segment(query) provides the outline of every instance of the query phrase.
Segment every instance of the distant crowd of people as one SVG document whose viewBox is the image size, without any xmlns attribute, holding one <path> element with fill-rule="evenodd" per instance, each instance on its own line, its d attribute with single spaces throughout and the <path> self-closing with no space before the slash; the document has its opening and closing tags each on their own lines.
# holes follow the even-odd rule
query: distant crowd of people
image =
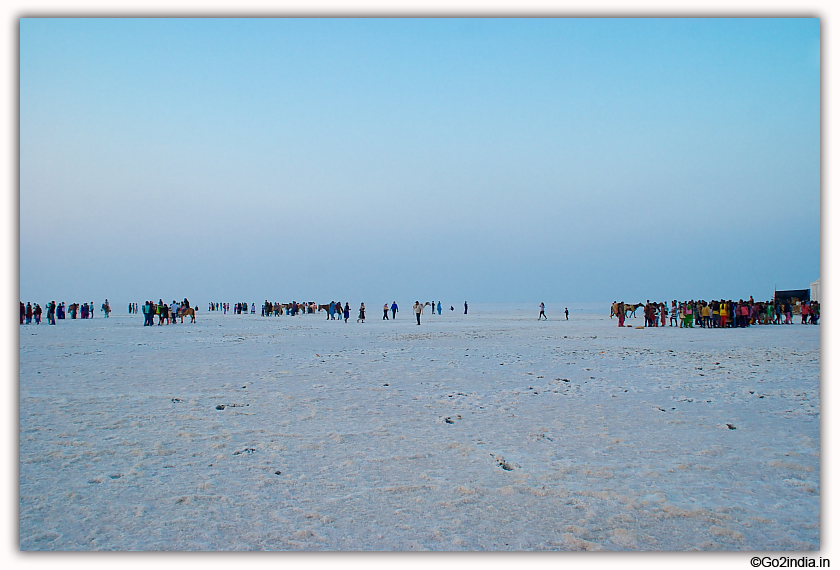
<svg viewBox="0 0 840 570">
<path fill-rule="evenodd" d="M 618 317 L 618 327 L 624 327 L 627 316 L 636 316 L 636 312 L 641 309 L 646 327 L 662 327 L 695 328 L 742 328 L 754 325 L 775 324 L 793 324 L 793 316 L 800 315 L 802 324 L 819 324 L 820 303 L 815 301 L 793 303 L 788 299 L 765 301 L 755 301 L 752 296 L 747 300 L 677 301 L 636 303 L 612 302 L 610 317 Z M 327 320 L 350 320 L 351 304 L 334 301 L 323 305 L 311 302 L 272 303 L 266 299 L 261 308 L 261 316 L 294 316 L 325 311 Z M 136 303 L 128 303 L 128 314 L 144 313 L 144 326 L 152 326 L 157 315 L 159 325 L 176 323 L 176 319 L 188 316 L 195 322 L 196 307 L 191 307 L 187 298 L 180 302 L 147 301 L 141 307 Z M 70 315 L 71 319 L 91 319 L 94 314 L 94 302 L 68 304 L 52 301 L 46 305 L 46 321 L 52 325 Z M 20 324 L 40 324 L 44 311 L 38 303 L 20 302 Z M 235 314 L 256 314 L 255 303 L 239 302 L 232 306 L 228 303 L 208 303 L 209 311 L 231 312 Z M 441 301 L 421 303 L 416 301 L 413 308 L 418 326 L 426 306 L 441 316 L 443 307 Z M 391 305 L 384 303 L 382 320 L 395 319 L 399 309 L 395 300 Z M 357 322 L 363 323 L 366 319 L 366 306 L 361 302 Z M 106 299 L 100 308 L 107 319 L 111 312 L 110 302 Z M 544 303 L 540 303 L 538 320 L 547 319 Z M 464 314 L 468 314 L 468 303 L 464 301 Z M 565 319 L 569 318 L 569 310 L 565 308 Z"/>
<path fill-rule="evenodd" d="M 332 301 L 328 304 L 318 304 L 314 302 L 300 303 L 293 301 L 289 303 L 275 303 L 265 300 L 261 308 L 261 316 L 278 316 L 282 315 L 295 316 L 299 314 L 311 314 L 324 311 L 326 315 L 326 320 L 344 320 L 345 323 L 349 321 L 351 311 L 350 302 L 344 303 L 340 301 Z M 423 314 L 425 307 L 431 306 L 433 312 L 437 310 L 438 315 L 442 314 L 442 301 L 421 303 L 415 302 L 414 310 L 419 323 L 419 315 Z M 386 303 L 382 307 L 383 313 L 382 320 L 391 320 L 396 318 L 396 314 L 399 310 L 398 304 L 394 300 L 390 305 Z M 357 322 L 364 323 L 366 319 L 366 310 L 365 303 L 360 303 Z M 464 315 L 468 310 L 468 304 L 464 302 Z M 450 311 L 454 311 L 454 306 L 450 306 Z M 252 305 L 252 313 L 255 311 Z"/>
<path fill-rule="evenodd" d="M 46 304 L 46 312 L 47 322 L 52 325 L 56 325 L 56 319 L 60 320 L 64 320 L 69 312 L 70 319 L 86 319 L 93 318 L 94 312 L 94 302 L 82 304 L 74 303 L 68 306 L 63 302 L 58 303 L 52 301 Z M 36 325 L 40 325 L 44 311 L 38 302 L 33 305 L 30 301 L 24 304 L 21 300 L 20 305 L 20 324 L 30 324 L 34 321 Z M 105 318 L 108 318 L 111 312 L 110 302 L 106 299 L 101 308 Z"/>
<path fill-rule="evenodd" d="M 630 315 L 635 316 L 636 310 L 642 308 L 646 327 L 668 326 L 683 328 L 694 328 L 695 324 L 702 328 L 744 328 L 753 325 L 776 324 L 793 324 L 792 318 L 797 307 L 801 317 L 801 324 L 819 324 L 820 306 L 819 302 L 806 301 L 796 306 L 788 300 L 755 301 L 751 295 L 748 300 L 714 300 L 708 302 L 704 300 L 672 301 L 669 308 L 667 302 L 651 302 L 632 304 L 621 302 L 614 302 L 611 308 L 611 317 L 616 316 L 620 327 L 624 326 L 625 319 Z"/>
</svg>

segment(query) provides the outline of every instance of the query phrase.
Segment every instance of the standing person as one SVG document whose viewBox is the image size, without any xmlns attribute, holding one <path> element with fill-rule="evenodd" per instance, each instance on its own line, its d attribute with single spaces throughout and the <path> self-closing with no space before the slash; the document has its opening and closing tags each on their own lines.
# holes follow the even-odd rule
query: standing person
<svg viewBox="0 0 840 570">
<path fill-rule="evenodd" d="M 344 319 L 345 323 L 347 323 L 349 319 L 350 313 L 350 306 L 349 302 L 346 302 L 344 306 Z"/>
<path fill-rule="evenodd" d="M 624 327 L 625 318 L 626 316 L 626 312 L 625 307 L 623 302 L 616 303 L 616 308 L 615 313 L 618 319 L 618 327 Z"/>
<path fill-rule="evenodd" d="M 465 315 L 468 314 L 468 305 L 466 301 L 465 300 L 464 307 L 464 313 Z"/>
<path fill-rule="evenodd" d="M 335 318 L 336 306 L 335 302 L 331 300 L 329 307 L 328 313 L 327 320 L 332 320 Z"/>
<path fill-rule="evenodd" d="M 23 302 L 20 302 L 20 325 L 24 325 L 25 313 L 26 313 L 25 306 Z"/>
<path fill-rule="evenodd" d="M 565 311 L 565 320 L 569 320 L 569 311 L 567 307 L 566 306 L 564 313 Z"/>
<path fill-rule="evenodd" d="M 396 312 L 398 312 L 398 306 L 396 302 L 397 301 L 393 301 L 392 306 L 391 304 L 392 319 L 395 319 L 396 315 Z"/>
<path fill-rule="evenodd" d="M 441 315 L 442 313 L 442 307 L 440 299 L 437 304 L 437 309 L 438 315 Z"/>
<path fill-rule="evenodd" d="M 47 317 L 49 325 L 55 325 L 56 301 L 52 301 L 48 304 L 47 313 Z"/>
<path fill-rule="evenodd" d="M 38 325 L 39 325 L 41 320 L 42 310 L 39 304 L 37 302 L 33 310 L 33 315 L 37 326 Z"/>
<path fill-rule="evenodd" d="M 26 318 L 26 325 L 31 324 L 33 314 L 33 310 L 30 302 L 28 302 L 27 301 L 25 314 Z"/>
<path fill-rule="evenodd" d="M 388 314 L 389 310 L 389 307 L 387 303 L 385 303 L 383 309 L 384 313 L 383 316 L 383 320 L 389 320 Z"/>
<path fill-rule="evenodd" d="M 667 304 L 668 303 L 664 302 L 660 304 L 661 320 L 661 326 L 664 327 L 666 326 L 667 320 L 668 311 Z"/>
<path fill-rule="evenodd" d="M 543 302 L 541 302 L 540 305 L 540 312 L 538 318 L 538 320 L 540 320 L 544 317 L 546 321 L 547 320 L 547 316 L 545 314 L 545 306 Z"/>
<path fill-rule="evenodd" d="M 419 301 L 416 301 L 413 308 L 416 315 L 417 325 L 420 325 L 420 317 L 423 311 L 423 305 L 420 304 Z"/>
<path fill-rule="evenodd" d="M 357 320 L 357 324 L 359 322 L 364 323 L 365 319 L 365 304 L 362 302 L 360 306 L 359 312 L 359 316 Z"/>
</svg>

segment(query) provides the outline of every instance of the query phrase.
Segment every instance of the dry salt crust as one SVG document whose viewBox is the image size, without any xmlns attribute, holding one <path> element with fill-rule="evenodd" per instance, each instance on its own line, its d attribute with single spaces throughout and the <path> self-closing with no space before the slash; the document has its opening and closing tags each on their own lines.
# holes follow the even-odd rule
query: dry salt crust
<svg viewBox="0 0 840 570">
<path fill-rule="evenodd" d="M 425 315 L 419 328 L 406 310 L 394 321 L 325 321 L 324 314 L 273 318 L 199 313 L 197 324 L 143 328 L 141 316 L 119 316 L 20 328 L 20 546 L 21 550 L 737 550 L 800 551 L 820 549 L 820 343 L 818 326 L 762 326 L 741 330 L 619 329 L 607 315 L 575 314 L 570 321 L 537 322 L 535 312 L 490 310 L 474 314 Z"/>
</svg>

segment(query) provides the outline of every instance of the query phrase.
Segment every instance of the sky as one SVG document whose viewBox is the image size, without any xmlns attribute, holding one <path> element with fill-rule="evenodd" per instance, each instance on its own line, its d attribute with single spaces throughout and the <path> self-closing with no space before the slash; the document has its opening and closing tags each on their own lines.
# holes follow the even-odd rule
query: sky
<svg viewBox="0 0 840 570">
<path fill-rule="evenodd" d="M 377 302 L 436 298 L 445 302 L 593 302 L 618 300 L 771 297 L 774 289 L 807 288 L 820 274 L 820 19 L 20 19 L 20 298 L 25 301 L 125 302 L 188 297 L 195 302 L 342 300 Z"/>
</svg>

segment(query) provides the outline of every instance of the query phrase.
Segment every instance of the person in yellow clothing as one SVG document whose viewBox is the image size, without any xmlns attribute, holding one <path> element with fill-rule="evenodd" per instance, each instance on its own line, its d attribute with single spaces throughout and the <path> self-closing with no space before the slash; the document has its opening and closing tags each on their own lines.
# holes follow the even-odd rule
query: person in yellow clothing
<svg viewBox="0 0 840 570">
<path fill-rule="evenodd" d="M 720 304 L 720 312 L 721 328 L 725 328 L 727 323 L 728 311 L 726 302 L 722 301 Z"/>
<path fill-rule="evenodd" d="M 701 325 L 706 328 L 711 326 L 710 322 L 711 310 L 709 304 L 704 302 L 701 311 L 702 320 Z"/>
</svg>

